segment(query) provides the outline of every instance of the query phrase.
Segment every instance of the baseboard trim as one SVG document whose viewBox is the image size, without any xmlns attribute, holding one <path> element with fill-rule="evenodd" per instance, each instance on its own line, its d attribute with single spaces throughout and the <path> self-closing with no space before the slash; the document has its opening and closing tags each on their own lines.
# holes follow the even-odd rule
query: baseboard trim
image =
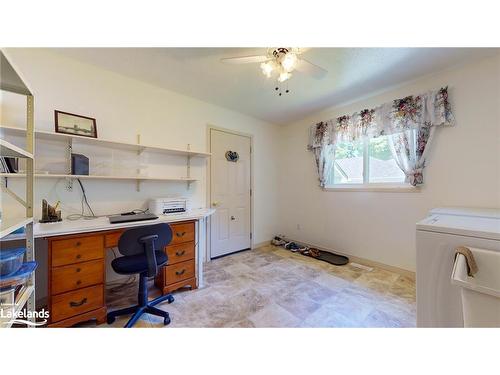
<svg viewBox="0 0 500 375">
<path fill-rule="evenodd" d="M 346 253 L 327 248 L 314 244 L 308 243 L 298 240 L 287 237 L 286 239 L 297 243 L 305 246 L 314 247 L 320 250 L 329 252 L 341 255 L 347 256 L 351 262 L 359 263 L 363 265 L 380 268 L 388 271 L 400 274 L 413 280 L 415 280 L 415 272 L 398 267 L 359 257 Z"/>
<path fill-rule="evenodd" d="M 255 249 L 261 247 L 267 246 L 271 244 L 271 241 L 266 241 L 262 242 L 255 244 L 252 245 L 251 249 Z"/>
</svg>

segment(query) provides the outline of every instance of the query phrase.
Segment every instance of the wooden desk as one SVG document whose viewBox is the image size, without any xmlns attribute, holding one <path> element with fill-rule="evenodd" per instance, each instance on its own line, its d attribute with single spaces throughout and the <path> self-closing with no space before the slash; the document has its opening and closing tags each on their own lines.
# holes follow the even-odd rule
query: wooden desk
<svg viewBox="0 0 500 375">
<path fill-rule="evenodd" d="M 99 324 L 106 322 L 107 309 L 105 301 L 106 265 L 105 249 L 116 247 L 121 234 L 128 228 L 166 222 L 172 226 L 173 238 L 170 244 L 164 249 L 169 258 L 168 265 L 162 268 L 155 280 L 155 284 L 165 294 L 183 287 L 197 288 L 202 276 L 202 258 L 199 245 L 205 241 L 206 219 L 216 210 L 207 209 L 194 211 L 180 215 L 163 216 L 156 220 L 118 224 L 110 224 L 106 217 L 93 220 L 80 220 L 49 224 L 36 224 L 34 229 L 35 237 L 48 239 L 48 307 L 50 314 L 49 327 L 68 327 L 80 322 L 96 319 Z M 20 238 L 17 236 L 10 239 Z"/>
<path fill-rule="evenodd" d="M 49 327 L 68 327 L 80 322 L 95 318 L 99 324 L 105 323 L 107 311 L 105 301 L 105 275 L 106 271 L 105 256 L 105 249 L 116 247 L 119 239 L 125 229 L 119 230 L 95 232 L 81 234 L 50 237 L 48 241 L 49 258 L 48 275 L 48 307 L 50 315 Z M 169 257 L 168 265 L 161 269 L 155 283 L 164 294 L 188 286 L 194 289 L 198 286 L 195 274 L 195 221 L 189 221 L 171 224 L 173 236 L 171 244 L 164 249 Z"/>
</svg>

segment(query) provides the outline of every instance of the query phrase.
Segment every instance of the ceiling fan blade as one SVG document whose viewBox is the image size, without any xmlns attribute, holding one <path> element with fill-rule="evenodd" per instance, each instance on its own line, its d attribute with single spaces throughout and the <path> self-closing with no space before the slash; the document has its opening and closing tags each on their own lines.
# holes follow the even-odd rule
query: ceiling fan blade
<svg viewBox="0 0 500 375">
<path fill-rule="evenodd" d="M 300 72 L 307 74 L 317 79 L 320 79 L 324 77 L 328 72 L 324 69 L 304 59 L 300 58 L 297 63 L 297 65 L 295 69 Z"/>
<path fill-rule="evenodd" d="M 298 55 L 303 54 L 310 50 L 312 48 L 308 47 L 293 47 L 295 48 L 291 48 L 291 51 L 296 54 Z"/>
<path fill-rule="evenodd" d="M 231 58 L 223 58 L 222 57 L 221 62 L 225 63 L 236 64 L 257 63 L 266 61 L 269 59 L 268 56 L 262 55 L 254 55 L 252 56 L 233 57 Z"/>
</svg>

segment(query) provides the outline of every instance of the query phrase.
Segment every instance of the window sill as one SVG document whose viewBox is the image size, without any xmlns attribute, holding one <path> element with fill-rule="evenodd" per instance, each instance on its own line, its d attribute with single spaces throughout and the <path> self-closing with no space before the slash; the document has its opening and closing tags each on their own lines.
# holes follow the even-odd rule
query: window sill
<svg viewBox="0 0 500 375">
<path fill-rule="evenodd" d="M 377 192 L 400 193 L 416 193 L 420 192 L 420 187 L 416 187 L 409 185 L 404 184 L 398 185 L 385 184 L 357 185 L 352 185 L 347 184 L 341 185 L 330 186 L 323 188 L 324 191 L 347 192 Z"/>
</svg>

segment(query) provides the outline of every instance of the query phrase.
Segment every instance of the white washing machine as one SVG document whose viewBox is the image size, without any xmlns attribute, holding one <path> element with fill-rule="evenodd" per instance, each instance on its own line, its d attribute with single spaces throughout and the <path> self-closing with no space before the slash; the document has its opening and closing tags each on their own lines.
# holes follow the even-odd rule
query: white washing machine
<svg viewBox="0 0 500 375">
<path fill-rule="evenodd" d="M 416 243 L 417 255 L 416 281 L 417 295 L 417 327 L 463 327 L 463 319 L 460 288 L 451 284 L 451 276 L 456 246 L 464 246 L 496 251 L 500 252 L 500 209 L 444 208 L 437 208 L 429 211 L 429 216 L 417 223 Z"/>
</svg>

